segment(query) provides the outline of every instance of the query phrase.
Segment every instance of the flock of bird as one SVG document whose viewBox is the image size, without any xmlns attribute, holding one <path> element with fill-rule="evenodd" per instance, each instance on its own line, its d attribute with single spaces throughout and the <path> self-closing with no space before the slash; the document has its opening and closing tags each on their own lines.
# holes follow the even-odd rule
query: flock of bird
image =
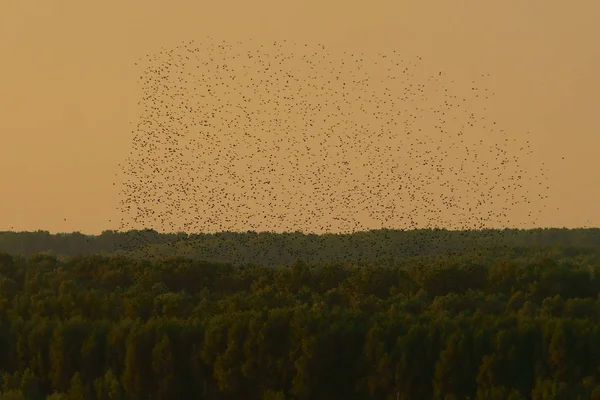
<svg viewBox="0 0 600 400">
<path fill-rule="evenodd" d="M 383 228 L 395 229 L 442 228 L 456 230 L 514 226 L 516 221 L 534 226 L 545 199 L 545 167 L 526 168 L 526 159 L 534 153 L 527 135 L 510 135 L 486 115 L 486 103 L 494 94 L 484 86 L 488 75 L 480 76 L 464 88 L 441 71 L 428 71 L 420 57 L 405 58 L 398 52 L 366 55 L 328 49 L 324 46 L 281 42 L 262 43 L 218 41 L 208 37 L 200 42 L 189 41 L 142 58 L 135 64 L 143 69 L 140 80 L 139 122 L 134 126 L 131 153 L 121 168 L 125 178 L 120 204 L 122 218 L 119 230 L 147 228 L 172 232 L 261 231 L 319 233 L 347 233 Z"/>
</svg>

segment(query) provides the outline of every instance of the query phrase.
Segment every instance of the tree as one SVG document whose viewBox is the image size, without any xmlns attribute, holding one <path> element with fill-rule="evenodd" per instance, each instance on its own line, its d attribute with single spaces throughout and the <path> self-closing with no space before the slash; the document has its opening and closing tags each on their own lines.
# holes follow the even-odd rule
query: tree
<svg viewBox="0 0 600 400">
<path fill-rule="evenodd" d="M 50 395 L 46 397 L 46 400 L 68 400 L 68 398 L 66 394 L 57 392 L 55 392 Z"/>
<path fill-rule="evenodd" d="M 158 386 L 157 391 L 157 399 L 171 399 L 180 397 L 174 392 L 177 387 L 175 380 L 176 378 L 173 356 L 171 347 L 171 343 L 167 334 L 163 334 L 162 338 L 154 347 L 152 354 L 152 367 L 154 374 L 154 376 Z"/>
<path fill-rule="evenodd" d="M 111 369 L 108 369 L 104 376 L 100 377 L 95 380 L 94 385 L 96 396 L 98 400 L 121 400 L 122 396 L 122 390 L 117 378 Z"/>
<path fill-rule="evenodd" d="M 153 345 L 150 335 L 145 325 L 139 321 L 132 327 L 127 339 L 126 346 L 125 364 L 122 379 L 123 388 L 130 396 L 134 397 L 144 398 L 149 397 L 155 388 L 156 383 L 153 378 L 152 363 L 152 353 Z"/>
<path fill-rule="evenodd" d="M 19 390 L 11 390 L 9 391 L 0 393 L 0 400 L 28 400 L 28 398 Z"/>
<path fill-rule="evenodd" d="M 469 339 L 467 336 L 468 332 L 462 330 L 451 333 L 446 342 L 446 346 L 440 354 L 438 361 L 435 368 L 434 393 L 437 398 L 442 399 L 447 395 L 452 395 L 461 399 L 475 395 L 475 375 L 473 371 L 473 364 L 468 346 Z"/>
<path fill-rule="evenodd" d="M 283 392 L 280 391 L 268 390 L 263 394 L 262 400 L 285 400 L 285 396 Z"/>
<path fill-rule="evenodd" d="M 67 400 L 84 400 L 85 396 L 84 395 L 84 387 L 79 373 L 77 371 L 73 376 L 70 382 L 69 388 L 67 392 Z"/>
<path fill-rule="evenodd" d="M 27 368 L 22 375 L 20 389 L 24 396 L 29 400 L 41 400 L 42 398 L 40 391 L 38 378 L 33 374 L 29 368 Z"/>
</svg>

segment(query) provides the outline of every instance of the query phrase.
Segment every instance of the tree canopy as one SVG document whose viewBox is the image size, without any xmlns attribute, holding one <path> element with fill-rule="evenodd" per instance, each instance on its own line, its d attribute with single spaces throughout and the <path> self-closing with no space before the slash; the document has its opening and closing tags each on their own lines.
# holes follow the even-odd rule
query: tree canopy
<svg viewBox="0 0 600 400">
<path fill-rule="evenodd" d="M 498 247 L 466 246 L 458 252 L 438 251 L 448 243 L 423 248 L 421 254 L 393 252 L 392 241 L 378 244 L 379 238 L 400 233 L 382 232 L 358 234 L 358 239 L 334 235 L 307 239 L 308 235 L 221 234 L 233 244 L 260 238 L 249 250 L 247 262 L 233 262 L 224 245 L 222 261 L 214 260 L 207 248 L 216 249 L 217 234 L 191 258 L 178 254 L 154 258 L 101 252 L 78 254 L 45 244 L 53 252 L 0 253 L 0 399 L 331 399 L 600 399 L 600 313 L 599 246 L 596 230 L 520 233 L 498 253 Z M 286 263 L 288 248 L 298 248 L 301 255 Z M 30 242 L 13 239 L 12 245 L 36 248 Z M 344 241 L 349 244 L 342 251 L 335 247 Z M 337 257 L 344 250 L 353 257 Z M 8 243 L 4 232 L 0 243 Z"/>
</svg>

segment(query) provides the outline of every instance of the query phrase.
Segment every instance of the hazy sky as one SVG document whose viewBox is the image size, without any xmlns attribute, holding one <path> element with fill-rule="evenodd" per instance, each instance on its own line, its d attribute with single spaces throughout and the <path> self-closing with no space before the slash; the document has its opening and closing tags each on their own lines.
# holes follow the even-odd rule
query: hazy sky
<svg viewBox="0 0 600 400">
<path fill-rule="evenodd" d="M 262 0 L 210 2 L 138 0 L 89 2 L 71 1 L 8 1 L 3 2 L 0 17 L 0 184 L 0 230 L 20 230 L 79 231 L 92 234 L 117 227 L 119 192 L 113 184 L 119 167 L 131 149 L 131 122 L 138 118 L 136 105 L 142 93 L 137 83 L 139 72 L 133 64 L 138 58 L 186 40 L 200 40 L 207 35 L 226 40 L 290 40 L 309 43 L 321 43 L 339 51 L 399 51 L 421 56 L 431 70 L 440 70 L 466 82 L 475 76 L 490 73 L 489 85 L 497 94 L 488 108 L 507 131 L 530 133 L 539 163 L 545 162 L 550 172 L 547 207 L 541 217 L 541 226 L 567 227 L 600 226 L 600 175 L 595 171 L 600 145 L 600 76 L 599 24 L 600 6 L 597 2 L 521 1 L 496 2 L 490 5 L 474 0 L 451 2 L 437 0 L 407 2 L 389 1 L 306 1 L 294 3 Z"/>
</svg>

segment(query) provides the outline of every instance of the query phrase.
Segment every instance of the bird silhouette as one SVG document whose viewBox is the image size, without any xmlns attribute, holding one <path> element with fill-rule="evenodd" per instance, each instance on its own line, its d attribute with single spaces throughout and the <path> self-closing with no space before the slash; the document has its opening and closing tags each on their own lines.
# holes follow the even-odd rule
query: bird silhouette
<svg viewBox="0 0 600 400">
<path fill-rule="evenodd" d="M 514 226 L 517 220 L 526 225 L 534 226 L 547 198 L 546 167 L 528 168 L 533 151 L 529 134 L 509 134 L 487 113 L 487 104 L 494 93 L 485 86 L 492 76 L 484 73 L 464 85 L 424 62 L 422 57 L 404 55 L 398 51 L 365 54 L 328 50 L 326 46 L 282 42 L 256 43 L 252 40 L 233 42 L 219 41 L 209 37 L 199 41 L 187 41 L 139 59 L 135 65 L 141 68 L 139 111 L 128 158 L 120 166 L 125 177 L 118 205 L 122 216 L 119 230 L 149 228 L 164 232 L 258 231 L 348 234 L 373 229 L 433 229 L 466 230 Z M 140 246 L 152 235 L 140 234 L 131 246 Z M 423 249 L 434 244 L 421 242 Z"/>
</svg>

